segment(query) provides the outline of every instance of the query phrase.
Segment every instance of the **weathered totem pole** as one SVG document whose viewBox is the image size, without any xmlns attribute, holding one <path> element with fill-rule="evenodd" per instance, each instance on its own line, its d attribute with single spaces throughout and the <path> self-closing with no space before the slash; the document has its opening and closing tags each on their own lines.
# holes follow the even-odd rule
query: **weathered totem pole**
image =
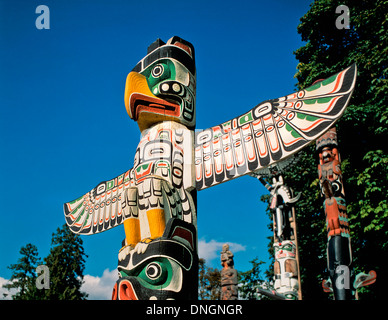
<svg viewBox="0 0 388 320">
<path fill-rule="evenodd" d="M 325 211 L 328 241 L 327 246 L 327 264 L 335 298 L 337 300 L 350 300 L 352 296 L 350 285 L 352 256 L 348 217 L 346 207 L 345 196 L 342 178 L 341 164 L 337 140 L 336 128 L 332 127 L 316 141 L 316 148 L 319 159 L 318 170 L 321 193 L 324 200 L 323 206 Z"/>
<path fill-rule="evenodd" d="M 281 298 L 289 300 L 302 300 L 301 291 L 299 265 L 298 245 L 297 240 L 296 221 L 294 203 L 300 198 L 300 194 L 294 197 L 293 190 L 284 184 L 283 177 L 279 171 L 275 170 L 272 175 L 272 185 L 268 184 L 261 176 L 257 177 L 264 186 L 269 190 L 271 195 L 270 202 L 270 209 L 273 215 L 274 245 L 273 243 L 275 260 L 274 267 L 274 290 L 269 291 L 264 289 L 258 288 L 261 293 L 269 295 L 274 298 Z"/>
<path fill-rule="evenodd" d="M 237 275 L 237 271 L 234 267 L 234 257 L 233 253 L 229 249 L 229 244 L 224 244 L 222 248 L 221 257 L 221 265 L 224 267 L 221 271 L 221 300 L 238 300 L 238 288 L 237 286 L 238 282 Z"/>
<path fill-rule="evenodd" d="M 110 180 L 102 182 L 86 194 L 64 205 L 65 220 L 73 232 L 86 235 L 98 233 L 123 224 L 125 232 L 125 239 L 119 254 L 118 268 L 120 277 L 114 289 L 113 299 L 197 299 L 198 276 L 196 192 L 266 167 L 294 154 L 323 134 L 344 112 L 353 90 L 356 76 L 356 66 L 353 65 L 333 76 L 299 92 L 261 103 L 242 115 L 200 132 L 194 133 L 196 111 L 195 107 L 196 75 L 194 51 L 192 44 L 175 36 L 165 42 L 159 39 L 149 46 L 147 54 L 128 75 L 124 95 L 126 109 L 130 117 L 138 123 L 142 137 L 136 150 L 133 168 Z"/>
</svg>

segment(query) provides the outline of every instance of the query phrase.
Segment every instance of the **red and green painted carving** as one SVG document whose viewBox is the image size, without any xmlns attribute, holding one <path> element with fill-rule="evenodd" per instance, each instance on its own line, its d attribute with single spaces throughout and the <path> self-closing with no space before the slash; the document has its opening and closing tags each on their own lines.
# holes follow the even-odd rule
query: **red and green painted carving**
<svg viewBox="0 0 388 320">
<path fill-rule="evenodd" d="M 196 75 L 194 45 L 174 35 L 166 43 L 159 39 L 148 47 L 147 55 L 141 59 L 127 76 L 124 97 L 124 102 L 128 115 L 138 124 L 142 137 L 135 152 L 133 167 L 114 179 L 102 182 L 81 197 L 64 205 L 65 219 L 70 229 L 75 233 L 89 235 L 108 230 L 119 225 L 124 225 L 125 238 L 119 254 L 119 269 L 121 277 L 117 283 L 113 295 L 113 299 L 195 299 L 197 295 L 197 227 L 196 192 L 218 184 L 265 168 L 288 158 L 316 139 L 334 124 L 345 110 L 353 90 L 356 76 L 356 65 L 351 66 L 328 79 L 304 90 L 261 103 L 235 118 L 205 130 L 196 133 Z M 175 249 L 180 253 L 178 258 Z"/>
</svg>

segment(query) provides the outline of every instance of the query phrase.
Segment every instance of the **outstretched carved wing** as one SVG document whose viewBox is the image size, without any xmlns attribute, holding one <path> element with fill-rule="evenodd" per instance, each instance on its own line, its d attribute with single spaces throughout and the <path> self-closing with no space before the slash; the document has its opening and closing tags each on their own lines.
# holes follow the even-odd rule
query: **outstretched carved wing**
<svg viewBox="0 0 388 320">
<path fill-rule="evenodd" d="M 239 117 L 197 133 L 195 140 L 195 159 L 196 187 L 198 191 L 260 169 L 282 160 L 292 155 L 320 136 L 336 122 L 343 113 L 350 99 L 355 84 L 357 69 L 355 64 L 346 69 L 305 89 L 278 99 L 265 101 Z"/>
<path fill-rule="evenodd" d="M 73 201 L 64 204 L 64 210 L 66 222 L 72 232 L 86 235 L 98 233 L 114 227 L 120 224 L 124 221 L 122 203 L 127 204 L 124 200 L 124 191 L 131 186 L 131 182 L 132 168 L 126 172 L 111 180 L 102 182 L 83 196 Z"/>
</svg>

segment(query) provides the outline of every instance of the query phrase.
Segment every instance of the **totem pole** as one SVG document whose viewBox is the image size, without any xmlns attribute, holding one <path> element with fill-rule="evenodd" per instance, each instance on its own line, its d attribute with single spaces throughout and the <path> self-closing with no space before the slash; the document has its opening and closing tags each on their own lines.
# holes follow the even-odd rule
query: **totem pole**
<svg viewBox="0 0 388 320">
<path fill-rule="evenodd" d="M 133 69 L 127 76 L 124 97 L 125 106 L 130 118 L 137 122 L 142 136 L 135 153 L 133 168 L 113 179 L 99 184 L 87 194 L 72 202 L 65 204 L 65 212 L 66 220 L 72 231 L 81 234 L 92 234 L 104 231 L 121 224 L 124 224 L 125 236 L 122 247 L 118 255 L 118 264 L 119 278 L 113 290 L 112 299 L 125 300 L 140 300 L 197 299 L 198 289 L 198 270 L 196 216 L 196 200 L 195 177 L 193 173 L 196 75 L 194 48 L 190 43 L 178 37 L 173 37 L 165 43 L 159 39 L 148 47 L 148 53 Z"/>
<path fill-rule="evenodd" d="M 336 129 L 332 127 L 316 141 L 316 148 L 319 159 L 318 170 L 321 193 L 324 200 L 323 206 L 325 211 L 328 241 L 327 246 L 327 264 L 335 298 L 337 300 L 350 300 L 352 297 L 350 285 L 352 256 L 348 218 L 346 208 L 345 196 L 342 178 L 340 155 L 339 156 Z"/>
<path fill-rule="evenodd" d="M 273 170 L 272 176 L 273 184 L 271 185 L 266 182 L 262 176 L 257 176 L 261 183 L 269 190 L 271 195 L 270 202 L 270 209 L 273 215 L 274 245 L 273 243 L 275 260 L 274 267 L 274 290 L 258 289 L 261 293 L 272 296 L 276 295 L 279 298 L 290 300 L 302 300 L 299 266 L 299 259 L 296 226 L 296 221 L 294 203 L 300 199 L 300 193 L 295 198 L 293 195 L 293 190 L 284 184 L 283 177 L 278 170 Z"/>
<path fill-rule="evenodd" d="M 238 282 L 237 275 L 237 271 L 234 267 L 234 261 L 233 257 L 234 257 L 233 253 L 229 249 L 229 244 L 224 244 L 222 248 L 221 257 L 221 265 L 224 267 L 221 271 L 221 300 L 238 300 L 238 288 L 237 286 Z"/>
<path fill-rule="evenodd" d="M 353 90 L 356 76 L 356 65 L 352 66 L 329 78 L 299 92 L 261 103 L 242 115 L 198 133 L 194 133 L 196 111 L 195 107 L 196 77 L 194 50 L 192 44 L 175 36 L 165 42 L 159 39 L 149 46 L 147 54 L 128 75 L 124 95 L 126 109 L 131 119 L 136 121 L 142 134 L 141 140 L 136 150 L 133 168 L 114 178 L 99 184 L 89 192 L 73 201 L 64 204 L 65 219 L 70 229 L 77 234 L 95 234 L 123 224 L 125 232 L 125 239 L 119 254 L 118 268 L 120 277 L 114 289 L 113 299 L 197 299 L 198 276 L 196 192 L 266 167 L 294 154 L 323 134 L 343 114 Z"/>
</svg>

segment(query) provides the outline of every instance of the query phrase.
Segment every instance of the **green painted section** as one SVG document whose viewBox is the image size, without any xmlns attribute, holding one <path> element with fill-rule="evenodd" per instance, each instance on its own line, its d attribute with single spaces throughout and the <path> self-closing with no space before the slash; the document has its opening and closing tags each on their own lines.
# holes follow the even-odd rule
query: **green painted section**
<svg viewBox="0 0 388 320">
<path fill-rule="evenodd" d="M 239 118 L 238 121 L 238 122 L 240 126 L 245 124 L 246 123 L 253 121 L 253 119 L 252 110 L 250 111 L 244 115 Z"/>
<path fill-rule="evenodd" d="M 68 203 L 70 204 L 70 205 L 75 203 L 83 198 L 83 196 L 80 197 Z"/>
<path fill-rule="evenodd" d="M 150 89 L 153 93 L 155 88 L 157 89 L 159 84 L 163 81 L 168 80 L 175 80 L 176 78 L 176 72 L 174 63 L 169 59 L 162 59 L 152 64 L 144 70 L 141 74 L 143 74 L 146 78 Z M 160 65 L 163 67 L 163 71 L 158 77 L 154 77 L 152 74 L 152 70 L 158 65 Z"/>
<path fill-rule="evenodd" d="M 300 120 L 304 120 L 311 121 L 312 122 L 317 120 L 321 118 L 314 116 L 301 113 L 297 113 L 297 118 L 302 119 Z"/>
<path fill-rule="evenodd" d="M 321 82 L 318 83 L 309 87 L 305 89 L 306 91 L 310 92 L 320 88 L 321 86 Z"/>
<path fill-rule="evenodd" d="M 160 257 L 155 259 L 150 262 L 148 261 L 138 266 L 132 270 L 126 271 L 120 271 L 120 275 L 123 277 L 128 277 L 132 276 L 137 278 L 141 283 L 141 285 L 147 288 L 155 290 L 156 289 L 161 289 L 165 288 L 170 284 L 173 277 L 173 269 L 171 264 L 168 259 L 163 257 Z"/>
<path fill-rule="evenodd" d="M 322 83 L 324 86 L 329 84 L 335 81 L 337 77 L 337 75 L 334 75 L 328 78 L 323 81 L 322 82 Z"/>
<path fill-rule="evenodd" d="M 285 126 L 287 131 L 291 132 L 291 134 L 294 138 L 298 138 L 302 136 L 288 124 L 286 124 L 286 126 Z"/>
<path fill-rule="evenodd" d="M 303 102 L 309 105 L 317 103 L 321 104 L 330 102 L 333 98 L 334 97 L 323 97 L 325 98 L 312 99 L 304 100 Z"/>
<path fill-rule="evenodd" d="M 139 173 L 142 171 L 140 170 L 147 170 L 150 164 L 148 163 L 146 164 L 140 165 L 136 168 L 136 172 Z"/>
<path fill-rule="evenodd" d="M 333 82 L 337 79 L 338 74 L 336 74 L 320 82 L 316 83 L 316 84 L 309 87 L 305 89 L 306 91 L 310 92 L 320 88 L 322 85 L 325 86 Z"/>
</svg>

